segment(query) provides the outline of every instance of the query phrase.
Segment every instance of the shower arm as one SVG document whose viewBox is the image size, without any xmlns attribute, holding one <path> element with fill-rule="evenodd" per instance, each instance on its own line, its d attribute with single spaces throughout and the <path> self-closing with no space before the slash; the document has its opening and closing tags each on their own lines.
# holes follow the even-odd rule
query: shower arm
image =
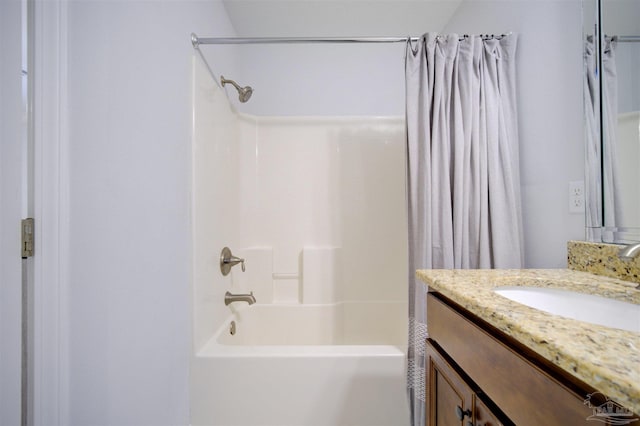
<svg viewBox="0 0 640 426">
<path fill-rule="evenodd" d="M 227 83 L 231 83 L 235 88 L 237 90 L 240 102 L 244 103 L 248 101 L 251 97 L 254 90 L 249 86 L 242 87 L 238 85 L 235 81 L 224 78 L 222 75 L 220 81 L 223 88 Z"/>
<path fill-rule="evenodd" d="M 241 91 L 243 88 L 233 80 L 227 79 L 223 77 L 225 76 L 221 76 L 221 83 L 224 88 L 224 86 L 227 82 L 228 83 L 232 84 L 236 89 L 236 90 Z"/>
</svg>

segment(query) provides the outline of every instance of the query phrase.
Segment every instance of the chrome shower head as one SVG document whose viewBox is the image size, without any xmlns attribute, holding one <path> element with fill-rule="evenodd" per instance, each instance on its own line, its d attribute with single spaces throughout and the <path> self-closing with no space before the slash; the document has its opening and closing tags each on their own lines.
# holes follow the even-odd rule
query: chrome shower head
<svg viewBox="0 0 640 426">
<path fill-rule="evenodd" d="M 240 87 L 235 81 L 226 79 L 221 75 L 221 83 L 224 88 L 226 83 L 230 83 L 235 87 L 239 94 L 239 98 L 240 102 L 244 103 L 248 101 L 251 97 L 253 90 L 250 86 Z"/>
</svg>

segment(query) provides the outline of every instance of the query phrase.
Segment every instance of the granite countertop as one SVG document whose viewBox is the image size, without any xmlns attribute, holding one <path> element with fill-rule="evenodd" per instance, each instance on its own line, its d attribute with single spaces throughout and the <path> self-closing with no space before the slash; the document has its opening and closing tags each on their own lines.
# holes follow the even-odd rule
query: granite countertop
<svg viewBox="0 0 640 426">
<path fill-rule="evenodd" d="M 431 290 L 436 291 L 457 303 L 505 333 L 513 337 L 554 364 L 636 413 L 640 413 L 640 334 L 628 331 L 591 324 L 551 314 L 514 302 L 493 292 L 494 287 L 505 286 L 526 286 L 554 288 L 598 295 L 633 303 L 640 304 L 640 290 L 634 288 L 638 284 L 578 271 L 560 269 L 552 270 L 417 270 L 417 277 L 428 285 Z"/>
</svg>

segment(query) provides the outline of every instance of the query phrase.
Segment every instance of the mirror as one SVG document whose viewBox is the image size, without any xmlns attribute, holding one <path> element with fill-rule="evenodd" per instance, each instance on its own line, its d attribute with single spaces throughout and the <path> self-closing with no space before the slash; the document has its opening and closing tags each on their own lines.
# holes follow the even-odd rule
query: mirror
<svg viewBox="0 0 640 426">
<path fill-rule="evenodd" d="M 586 216 L 588 240 L 616 243 L 640 242 L 640 0 L 583 0 L 584 66 L 584 93 L 586 148 Z"/>
</svg>

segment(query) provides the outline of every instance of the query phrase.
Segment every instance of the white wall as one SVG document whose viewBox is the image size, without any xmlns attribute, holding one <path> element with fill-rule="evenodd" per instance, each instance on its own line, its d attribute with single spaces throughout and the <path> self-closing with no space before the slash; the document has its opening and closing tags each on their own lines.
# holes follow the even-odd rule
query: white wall
<svg viewBox="0 0 640 426">
<path fill-rule="evenodd" d="M 22 165 L 23 134 L 21 76 L 22 63 L 21 46 L 21 5 L 19 1 L 2 1 L 0 5 L 0 205 L 0 375 L 0 425 L 20 425 L 21 355 L 21 318 L 22 292 L 19 225 L 21 217 Z"/>
<path fill-rule="evenodd" d="M 238 76 L 243 85 L 251 85 L 255 90 L 249 103 L 239 105 L 234 98 L 235 105 L 243 112 L 260 115 L 317 115 L 334 116 L 338 115 L 357 116 L 404 116 L 404 58 L 406 45 L 402 43 L 390 44 L 349 44 L 333 45 L 325 44 L 291 45 L 256 45 L 242 46 L 238 48 L 239 66 Z"/>
<path fill-rule="evenodd" d="M 438 32 L 464 0 L 367 0 L 345 1 L 307 0 L 224 0 L 225 7 L 239 34 L 244 37 L 312 36 L 333 37 L 348 36 L 352 37 L 365 36 L 402 36 L 424 32 L 425 27 Z"/>
<path fill-rule="evenodd" d="M 636 42 L 630 43 L 619 43 L 616 52 L 616 61 L 618 81 L 618 110 L 619 114 L 635 111 L 640 111 L 640 80 L 638 77 L 638 69 L 640 69 L 640 44 Z M 640 30 L 636 33 L 640 34 Z"/>
<path fill-rule="evenodd" d="M 191 70 L 193 53 L 189 33 L 233 36 L 234 32 L 219 1 L 75 1 L 68 4 L 69 73 L 68 114 L 69 130 L 70 222 L 69 295 L 69 420 L 69 425 L 169 425 L 188 424 L 189 402 L 188 375 L 190 339 L 190 220 Z"/>
<path fill-rule="evenodd" d="M 525 267 L 566 267 L 566 241 L 584 238 L 584 215 L 568 212 L 568 182 L 583 179 L 582 89 L 581 0 L 524 0 L 519 1 L 464 1 L 442 30 L 446 32 L 498 34 L 509 31 L 519 33 L 518 62 L 518 81 L 521 175 L 524 219 Z M 256 91 L 248 104 L 236 104 L 240 110 L 261 115 L 281 114 L 286 115 L 369 115 L 404 116 L 404 45 L 347 45 L 242 46 L 238 52 L 242 84 L 251 84 Z M 423 32 L 435 30 L 425 27 Z"/>
<path fill-rule="evenodd" d="M 584 179 L 584 146 L 582 128 L 582 45 L 581 0 L 532 0 L 514 2 L 496 1 L 465 2 L 446 28 L 449 32 L 498 33 L 510 31 L 519 33 L 518 56 L 518 83 L 521 179 L 525 250 L 525 266 L 529 268 L 566 267 L 566 241 L 573 239 L 584 239 L 584 215 L 568 212 L 568 182 Z"/>
</svg>

